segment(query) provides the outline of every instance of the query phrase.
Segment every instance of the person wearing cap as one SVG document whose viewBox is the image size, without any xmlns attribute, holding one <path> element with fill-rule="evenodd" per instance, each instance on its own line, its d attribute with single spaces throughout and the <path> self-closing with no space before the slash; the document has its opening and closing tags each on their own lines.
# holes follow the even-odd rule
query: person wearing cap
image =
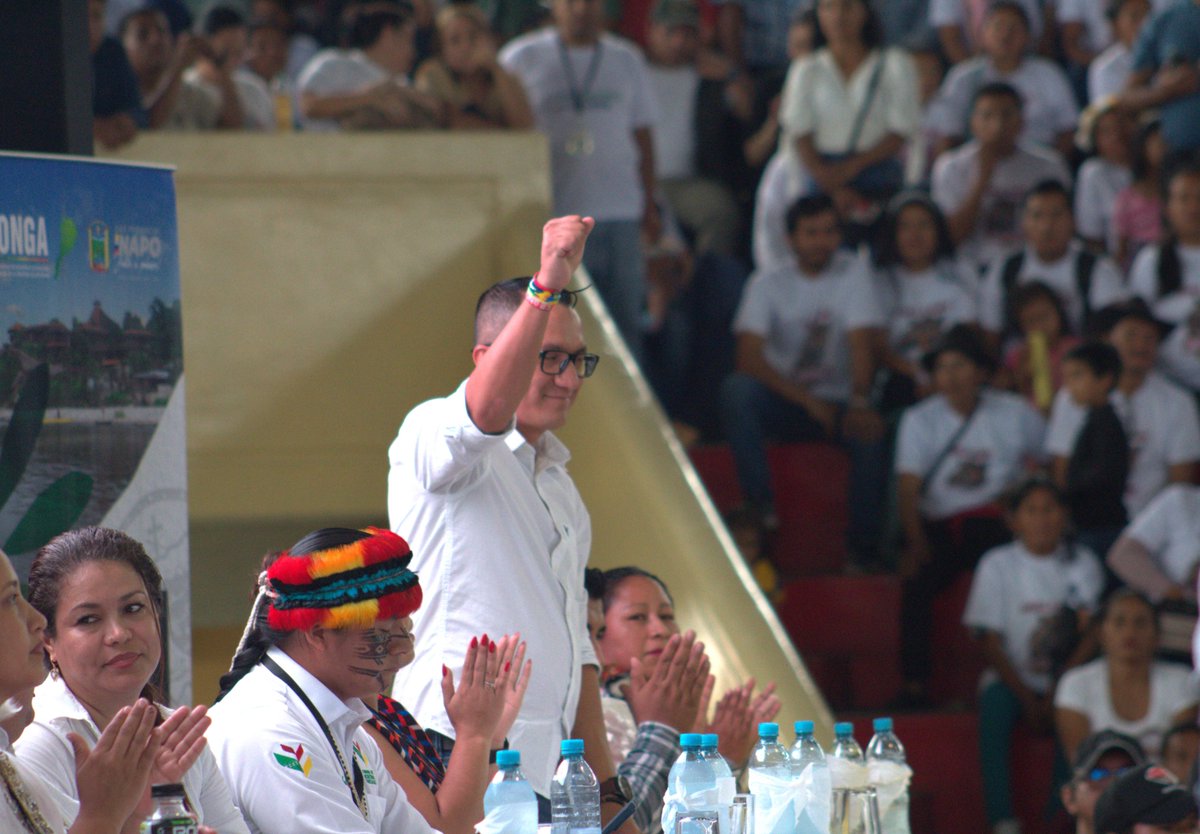
<svg viewBox="0 0 1200 834">
<path fill-rule="evenodd" d="M 730 121 L 750 119 L 754 96 L 745 77 L 734 72 L 732 64 L 720 55 L 702 51 L 699 29 L 699 12 L 694 0 L 658 0 L 652 11 L 646 39 L 647 75 L 652 92 L 659 105 L 659 117 L 654 130 L 654 156 L 659 186 L 676 219 L 694 241 L 694 251 L 699 255 L 710 251 L 729 256 L 736 254 L 741 222 L 738 207 L 730 188 L 717 178 L 729 169 L 728 161 L 740 152 L 732 142 L 740 131 L 728 129 Z"/>
<path fill-rule="evenodd" d="M 1125 501 L 1129 517 L 1135 517 L 1168 483 L 1190 483 L 1200 455 L 1200 417 L 1193 397 L 1155 370 L 1164 326 L 1139 298 L 1098 310 L 1094 317 L 1094 326 L 1119 353 L 1122 368 L 1118 383 L 1110 398 L 1124 425 L 1131 447 L 1131 465 Z M 1067 465 L 1078 434 L 1086 417 L 1086 409 L 1072 401 L 1066 390 L 1059 390 L 1051 410 L 1045 450 L 1050 455 L 1055 481 L 1064 484 Z"/>
<path fill-rule="evenodd" d="M 923 702 L 925 684 L 932 671 L 931 640 L 933 602 L 961 573 L 972 569 L 985 551 L 1010 540 L 1000 500 L 1040 458 L 1044 424 L 1039 414 L 1021 396 L 985 387 L 996 366 L 979 333 L 969 326 L 958 325 L 950 329 L 923 361 L 937 393 L 905 411 L 900 421 L 895 462 L 898 510 L 905 540 L 900 566 L 904 582 L 901 609 L 901 647 L 906 701 Z"/>
<path fill-rule="evenodd" d="M 1096 802 L 1094 831 L 1098 834 L 1165 834 L 1169 832 L 1193 834 L 1197 829 L 1197 804 L 1190 788 L 1159 764 L 1147 763 L 1121 775 L 1105 791 Z"/>
<path fill-rule="evenodd" d="M 262 576 L 245 632 L 221 688 L 207 737 L 236 805 L 251 829 L 259 834 L 323 831 L 345 834 L 421 833 L 433 830 L 388 773 L 379 746 L 362 726 L 372 716 L 364 701 L 374 703 L 387 675 L 396 669 L 403 646 L 402 623 L 421 603 L 422 591 L 408 565 L 413 555 L 404 539 L 387 530 L 328 528 L 310 533 L 270 564 Z M 487 674 L 494 682 L 500 673 L 490 666 Z"/>
<path fill-rule="evenodd" d="M 1095 806 L 1098 799 L 1115 778 L 1146 761 L 1146 755 L 1136 739 L 1112 730 L 1103 730 L 1089 736 L 1080 744 L 1072 762 L 1070 780 L 1061 787 L 1061 799 L 1066 810 L 1075 820 L 1075 834 L 1097 834 L 1094 822 Z"/>
<path fill-rule="evenodd" d="M 476 307 L 472 373 L 453 394 L 421 403 L 408 414 L 389 450 L 388 503 L 391 527 L 406 538 L 423 543 L 413 560 L 427 587 L 427 602 L 413 617 L 424 646 L 412 664 L 398 673 L 394 692 L 427 731 L 445 761 L 449 759 L 456 739 L 439 684 L 444 666 L 459 676 L 466 642 L 479 633 L 522 635 L 534 664 L 533 679 L 507 741 L 522 753 L 522 771 L 541 800 L 548 817 L 550 788 L 562 738 L 583 738 L 587 761 L 602 783 L 615 776 L 604 733 L 597 662 L 588 637 L 584 573 L 591 546 L 591 519 L 566 467 L 571 453 L 555 435 L 601 358 L 589 351 L 568 283 L 581 262 L 593 219 L 571 216 L 548 221 L 543 232 L 541 267 L 536 277 L 499 282 L 483 292 Z M 614 800 L 603 805 L 605 817 L 620 809 Z"/>
</svg>

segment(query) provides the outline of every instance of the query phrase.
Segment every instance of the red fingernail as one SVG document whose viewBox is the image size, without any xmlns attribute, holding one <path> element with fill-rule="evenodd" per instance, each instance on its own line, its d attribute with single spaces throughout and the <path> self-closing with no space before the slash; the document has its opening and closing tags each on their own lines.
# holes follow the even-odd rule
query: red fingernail
<svg viewBox="0 0 1200 834">
<path fill-rule="evenodd" d="M 504 671 L 507 672 L 510 670 L 511 663 L 510 662 L 506 662 L 504 667 Z"/>
<path fill-rule="evenodd" d="M 495 653 L 496 649 L 496 644 L 493 640 L 492 642 L 491 640 L 489 648 L 489 653 Z"/>
<path fill-rule="evenodd" d="M 487 633 L 482 634 L 482 641 L 485 646 L 489 643 L 489 639 Z"/>
<path fill-rule="evenodd" d="M 477 637 L 473 637 L 471 642 L 470 644 L 470 648 L 473 649 L 477 647 L 478 643 L 478 639 Z"/>
<path fill-rule="evenodd" d="M 443 677 L 444 677 L 449 674 L 449 672 L 448 668 L 444 665 L 442 667 L 442 673 Z"/>
</svg>

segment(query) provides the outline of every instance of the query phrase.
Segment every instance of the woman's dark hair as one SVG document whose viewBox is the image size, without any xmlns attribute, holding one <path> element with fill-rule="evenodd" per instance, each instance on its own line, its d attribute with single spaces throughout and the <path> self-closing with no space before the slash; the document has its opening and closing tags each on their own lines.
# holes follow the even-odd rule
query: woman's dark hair
<svg viewBox="0 0 1200 834">
<path fill-rule="evenodd" d="M 1019 329 L 1019 317 L 1022 310 L 1029 305 L 1039 300 L 1044 300 L 1052 304 L 1060 320 L 1062 335 L 1070 334 L 1072 329 L 1070 320 L 1067 315 L 1065 306 L 1060 295 L 1042 280 L 1033 280 L 1014 289 L 1009 297 L 1008 312 L 1010 322 Z"/>
<path fill-rule="evenodd" d="M 1093 619 L 1098 625 L 1102 625 L 1115 605 L 1120 602 L 1131 599 L 1141 603 L 1151 613 L 1153 626 L 1156 633 L 1160 632 L 1160 625 L 1158 611 L 1153 602 L 1142 592 L 1127 586 L 1122 586 L 1112 591 L 1104 600 Z"/>
<path fill-rule="evenodd" d="M 250 670 L 260 662 L 270 648 L 281 643 L 288 633 L 271 628 L 268 624 L 269 605 L 260 592 L 262 586 L 258 578 L 285 553 L 274 550 L 262 559 L 259 573 L 255 579 L 251 617 L 228 671 L 219 681 L 219 694 L 216 700 L 220 701 Z M 305 535 L 286 552 L 292 556 L 301 556 L 348 545 L 369 537 L 369 533 L 349 528 L 323 528 Z"/>
<path fill-rule="evenodd" d="M 605 596 L 606 580 L 604 571 L 598 568 L 587 567 L 585 571 L 584 585 L 588 595 L 589 601 L 603 600 Z"/>
<path fill-rule="evenodd" d="M 874 255 L 875 264 L 881 268 L 900 265 L 901 259 L 896 240 L 899 216 L 902 212 L 910 207 L 916 207 L 924 210 L 933 221 L 937 240 L 934 256 L 935 262 L 943 259 L 952 258 L 954 254 L 954 244 L 944 215 L 938 206 L 925 194 L 918 192 L 903 193 L 892 200 L 885 215 L 877 238 Z"/>
<path fill-rule="evenodd" d="M 1169 228 L 1169 222 L 1164 224 L 1166 228 L 1163 240 L 1159 245 L 1157 272 L 1157 297 L 1160 299 L 1181 290 L 1183 281 L 1182 265 L 1178 250 L 1177 230 Z M 1164 212 L 1169 198 L 1169 191 L 1174 181 L 1181 177 L 1189 177 L 1200 178 L 1200 164 L 1193 159 L 1179 163 L 1162 180 Z"/>
<path fill-rule="evenodd" d="M 1134 181 L 1142 179 L 1149 175 L 1149 162 L 1147 156 L 1146 147 L 1152 137 L 1161 133 L 1161 121 L 1157 119 L 1150 119 L 1139 126 L 1130 144 L 1131 175 Z"/>
<path fill-rule="evenodd" d="M 1051 480 L 1043 476 L 1035 476 L 1023 480 L 1008 494 L 1006 503 L 1009 513 L 1015 513 L 1024 502 L 1028 498 L 1034 493 L 1040 491 L 1046 491 L 1062 506 L 1066 507 L 1066 499 L 1061 489 Z"/>
<path fill-rule="evenodd" d="M 670 603 L 674 605 L 673 597 L 664 582 L 657 576 L 643 569 L 632 566 L 625 566 L 604 571 L 604 577 L 603 608 L 607 611 L 618 588 L 625 580 L 634 577 L 641 577 L 651 580 L 660 586 Z"/>
<path fill-rule="evenodd" d="M 159 632 L 160 651 L 164 643 L 159 623 L 164 604 L 163 583 L 161 573 L 142 545 L 123 531 L 93 526 L 65 532 L 55 537 L 38 551 L 29 571 L 29 602 L 47 619 L 46 636 L 56 637 L 56 616 L 62 587 L 76 570 L 89 563 L 103 561 L 119 563 L 127 566 L 141 579 L 149 599 L 156 627 Z M 153 685 L 148 683 L 142 694 L 153 701 L 161 701 L 161 695 Z"/>
<path fill-rule="evenodd" d="M 867 49 L 874 49 L 884 45 L 884 35 L 882 26 L 871 5 L 865 0 L 853 0 L 861 5 L 866 13 L 866 17 L 859 37 Z M 815 6 L 819 5 L 819 1 L 814 5 L 813 26 L 813 47 L 814 51 L 827 45 L 828 41 L 821 27 Z"/>
</svg>

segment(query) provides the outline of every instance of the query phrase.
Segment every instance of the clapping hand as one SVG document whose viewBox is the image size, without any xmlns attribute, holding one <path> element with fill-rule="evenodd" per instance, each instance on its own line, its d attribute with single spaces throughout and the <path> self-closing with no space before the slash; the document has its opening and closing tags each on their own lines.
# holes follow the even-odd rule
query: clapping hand
<svg viewBox="0 0 1200 834">
<path fill-rule="evenodd" d="M 696 641 L 694 631 L 689 631 L 682 635 L 671 635 L 653 670 L 647 671 L 638 657 L 631 658 L 630 681 L 623 686 L 623 693 L 637 722 L 653 721 L 664 724 L 682 732 L 687 730 L 695 721 L 711 662 L 704 653 L 704 644 Z"/>
<path fill-rule="evenodd" d="M 774 694 L 776 687 L 774 683 L 768 684 L 758 695 L 753 694 L 756 683 L 755 678 L 749 678 L 744 685 L 727 691 L 716 705 L 711 723 L 704 724 L 705 712 L 699 714 L 698 731 L 719 734 L 719 752 L 732 763 L 739 766 L 747 761 L 757 739 L 757 728 L 759 723 L 771 721 L 781 709 L 781 700 Z"/>
<path fill-rule="evenodd" d="M 480 638 L 472 638 L 466 652 L 460 679 L 456 688 L 452 672 L 443 666 L 442 689 L 446 711 L 458 739 L 469 737 L 491 740 L 503 715 L 511 669 L 502 668 L 499 646 L 485 634 Z"/>
</svg>

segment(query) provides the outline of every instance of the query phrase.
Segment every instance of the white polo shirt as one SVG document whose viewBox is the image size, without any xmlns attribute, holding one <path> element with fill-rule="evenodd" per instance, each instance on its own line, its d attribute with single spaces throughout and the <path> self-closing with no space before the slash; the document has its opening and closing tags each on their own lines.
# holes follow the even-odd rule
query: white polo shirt
<svg viewBox="0 0 1200 834">
<path fill-rule="evenodd" d="M 1039 457 L 1044 428 L 1042 418 L 1024 399 L 1014 393 L 984 389 L 971 423 L 935 472 L 921 499 L 920 510 L 923 517 L 937 521 L 994 502 L 1023 477 L 1029 462 Z M 945 398 L 939 393 L 904 411 L 899 427 L 894 471 L 926 479 L 940 454 L 963 424 L 964 416 L 950 407 Z"/>
<path fill-rule="evenodd" d="M 297 832 L 335 832 L 339 834 L 428 834 L 433 831 L 389 774 L 376 743 L 361 725 L 371 714 L 360 700 L 343 701 L 279 648 L 273 648 L 267 653 L 303 690 L 326 722 L 348 769 L 353 755 L 362 772 L 369 817 L 364 818 L 346 783 L 338 758 L 312 713 L 289 686 L 261 664 L 253 668 L 210 712 L 212 724 L 206 735 L 221 772 L 225 774 L 234 801 L 254 834 L 293 834 Z"/>
<path fill-rule="evenodd" d="M 72 824 L 79 813 L 79 806 L 74 753 L 66 734 L 77 733 L 93 748 L 99 740 L 101 732 L 85 708 L 61 679 L 49 677 L 35 690 L 33 701 L 34 723 L 27 727 L 15 744 L 22 763 L 50 786 L 59 799 L 62 816 Z M 201 823 L 223 833 L 245 834 L 248 830 L 232 801 L 228 788 L 211 750 L 205 749 L 183 778 L 185 792 Z M 165 717 L 171 710 L 158 706 Z"/>
<path fill-rule="evenodd" d="M 1136 516 L 1167 483 L 1167 470 L 1172 465 L 1200 460 L 1200 422 L 1193 397 L 1161 376 L 1152 373 L 1131 397 L 1114 390 L 1110 399 L 1130 439 L 1131 465 L 1124 501 L 1130 517 Z M 1046 441 L 1047 454 L 1069 458 L 1087 411 L 1074 403 L 1064 388 L 1055 396 Z"/>
<path fill-rule="evenodd" d="M 544 433 L 534 448 L 515 429 L 493 436 L 478 430 L 467 412 L 464 382 L 451 396 L 422 403 L 407 416 L 389 450 L 388 499 L 390 526 L 413 547 L 412 569 L 419 575 L 424 593 L 423 606 L 413 615 L 417 640 L 416 660 L 398 674 L 393 692 L 425 728 L 453 737 L 455 732 L 445 712 L 440 682 L 442 665 L 454 670 L 457 681 L 467 647 L 472 637 L 520 632 L 533 662 L 533 677 L 519 716 L 508 736 L 510 746 L 522 752 L 522 771 L 536 792 L 547 797 L 561 742 L 575 722 L 583 666 L 598 664 L 587 631 L 587 597 L 583 579 L 591 542 L 590 517 L 566 468 L 570 452 L 551 432 Z"/>
</svg>

